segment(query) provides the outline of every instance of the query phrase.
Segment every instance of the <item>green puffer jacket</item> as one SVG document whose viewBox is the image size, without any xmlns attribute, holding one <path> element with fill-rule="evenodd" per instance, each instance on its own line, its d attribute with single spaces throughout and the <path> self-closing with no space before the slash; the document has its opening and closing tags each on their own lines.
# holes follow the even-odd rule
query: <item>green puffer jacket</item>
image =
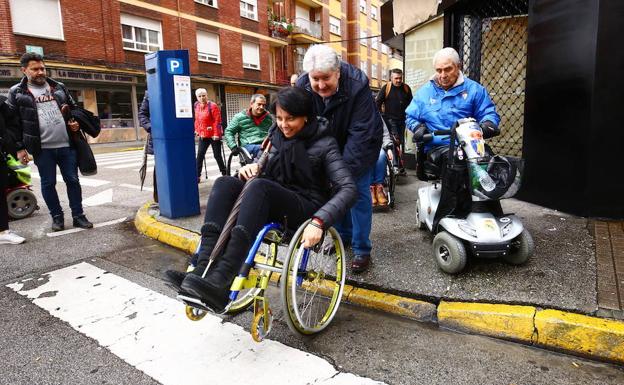
<svg viewBox="0 0 624 385">
<path fill-rule="evenodd" d="M 244 110 L 235 115 L 228 124 L 224 134 L 227 144 L 230 149 L 233 149 L 238 146 L 236 139 L 236 134 L 238 134 L 238 141 L 241 146 L 249 144 L 260 144 L 268 134 L 268 131 L 273 122 L 270 114 L 267 114 L 258 127 L 256 126 L 251 116 L 249 116 L 249 110 Z"/>
</svg>

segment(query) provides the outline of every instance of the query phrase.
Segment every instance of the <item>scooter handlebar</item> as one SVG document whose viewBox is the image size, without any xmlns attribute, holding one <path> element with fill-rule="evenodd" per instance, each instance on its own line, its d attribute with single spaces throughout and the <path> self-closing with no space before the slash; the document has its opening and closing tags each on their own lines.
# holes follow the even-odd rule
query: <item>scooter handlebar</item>
<svg viewBox="0 0 624 385">
<path fill-rule="evenodd" d="M 450 135 L 452 131 L 453 130 L 435 130 L 434 133 L 434 135 Z"/>
</svg>

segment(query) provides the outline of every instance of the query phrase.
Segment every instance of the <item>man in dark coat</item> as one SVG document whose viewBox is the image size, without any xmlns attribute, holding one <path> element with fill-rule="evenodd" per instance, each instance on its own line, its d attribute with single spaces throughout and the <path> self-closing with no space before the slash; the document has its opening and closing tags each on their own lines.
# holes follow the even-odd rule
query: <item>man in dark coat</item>
<svg viewBox="0 0 624 385">
<path fill-rule="evenodd" d="M 373 168 L 380 151 L 382 139 L 382 121 L 373 99 L 366 74 L 359 69 L 347 63 L 340 61 L 336 52 L 326 45 L 316 45 L 307 50 L 303 63 L 304 74 L 299 77 L 296 85 L 312 93 L 317 114 L 327 119 L 332 133 L 337 140 L 345 162 L 349 168 L 356 182 L 358 193 L 358 200 L 341 223 L 336 225 L 344 241 L 352 245 L 354 256 L 352 263 L 352 271 L 356 273 L 364 271 L 369 267 L 372 245 L 370 239 L 372 219 L 372 204 L 370 192 L 370 185 Z"/>
<path fill-rule="evenodd" d="M 75 103 L 63 84 L 46 77 L 45 65 L 41 55 L 34 53 L 25 53 L 19 60 L 25 77 L 10 89 L 7 104 L 11 112 L 19 117 L 19 124 L 15 131 L 18 158 L 24 163 L 28 163 L 28 153 L 32 154 L 40 175 L 42 195 L 52 217 L 52 230 L 57 231 L 64 230 L 64 218 L 56 188 L 56 168 L 58 167 L 65 182 L 73 219 L 73 227 L 92 228 L 93 224 L 89 222 L 83 212 L 81 187 L 78 176 L 78 168 L 76 150 L 71 146 L 70 133 L 80 130 L 80 124 L 70 117 L 70 108 L 75 107 Z"/>
<path fill-rule="evenodd" d="M 151 133 L 151 125 L 149 103 L 149 95 L 147 89 L 144 95 L 144 97 L 140 106 L 138 116 L 139 122 L 141 126 L 148 133 L 147 139 L 146 146 L 145 150 L 148 155 L 154 155 L 153 145 L 153 141 Z M 153 199 L 155 203 L 158 203 L 158 195 L 156 173 L 155 167 L 154 165 L 153 174 Z"/>
</svg>

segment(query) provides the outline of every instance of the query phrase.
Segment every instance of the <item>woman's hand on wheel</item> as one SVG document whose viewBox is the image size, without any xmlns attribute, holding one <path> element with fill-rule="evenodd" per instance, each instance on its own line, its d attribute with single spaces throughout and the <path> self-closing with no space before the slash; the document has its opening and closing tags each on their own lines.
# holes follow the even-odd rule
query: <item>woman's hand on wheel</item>
<svg viewBox="0 0 624 385">
<path fill-rule="evenodd" d="M 310 248 L 316 245 L 320 241 L 323 234 L 322 230 L 314 225 L 308 224 L 305 228 L 302 237 L 302 243 L 305 248 Z"/>
<path fill-rule="evenodd" d="M 258 164 L 254 163 L 252 164 L 246 165 L 239 169 L 239 175 L 241 179 L 248 180 L 256 176 L 257 176 L 259 168 Z"/>
</svg>

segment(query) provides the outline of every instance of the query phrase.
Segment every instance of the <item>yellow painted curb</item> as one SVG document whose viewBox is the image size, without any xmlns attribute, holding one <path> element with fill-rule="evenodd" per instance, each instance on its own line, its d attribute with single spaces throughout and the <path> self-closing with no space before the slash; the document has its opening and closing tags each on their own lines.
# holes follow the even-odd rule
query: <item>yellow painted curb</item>
<svg viewBox="0 0 624 385">
<path fill-rule="evenodd" d="M 437 314 L 439 326 L 451 329 L 509 339 L 532 343 L 534 339 L 534 329 L 533 318 L 536 311 L 535 307 L 527 306 L 505 305 L 476 303 L 450 302 L 442 301 L 439 305 Z"/>
<path fill-rule="evenodd" d="M 537 344 L 543 346 L 551 347 L 609 360 L 624 362 L 624 322 L 581 315 L 554 310 L 544 310 L 536 312 L 535 323 L 538 335 Z"/>
<path fill-rule="evenodd" d="M 345 294 L 347 302 L 382 311 L 387 312 L 421 321 L 430 322 L 435 320 L 436 306 L 433 304 L 417 300 L 355 287 L 347 294 L 345 286 Z"/>
<path fill-rule="evenodd" d="M 157 221 L 149 212 L 149 203 L 141 207 L 137 212 L 134 223 L 138 231 L 149 237 L 176 248 L 193 255 L 198 245 L 200 240 L 199 234 L 174 226 Z"/>
</svg>

